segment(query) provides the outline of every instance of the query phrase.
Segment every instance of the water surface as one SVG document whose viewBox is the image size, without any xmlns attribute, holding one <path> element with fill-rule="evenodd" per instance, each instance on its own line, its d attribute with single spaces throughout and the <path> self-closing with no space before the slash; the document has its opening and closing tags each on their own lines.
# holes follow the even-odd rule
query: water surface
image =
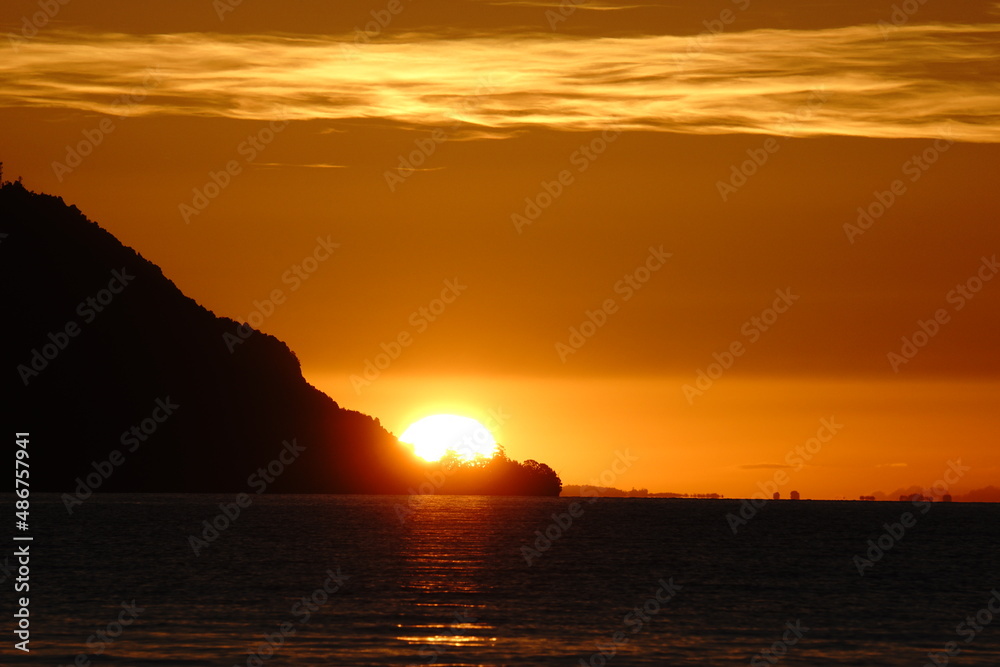
<svg viewBox="0 0 1000 667">
<path fill-rule="evenodd" d="M 772 501 L 734 535 L 725 516 L 739 510 L 739 500 L 576 499 L 348 496 L 260 496 L 196 555 L 189 542 L 233 495 L 109 495 L 92 497 L 69 516 L 56 495 L 33 499 L 32 654 L 13 656 L 10 662 L 69 665 L 81 652 L 99 664 L 152 665 L 581 665 L 693 665 L 746 664 L 776 643 L 782 665 L 924 665 L 928 654 L 956 640 L 963 652 L 952 660 L 955 665 L 1000 665 L 1000 621 L 983 625 L 969 644 L 957 626 L 985 608 L 999 582 L 1000 505 L 935 504 L 925 514 L 910 503 Z M 907 511 L 917 520 L 861 577 L 854 559 Z M 99 629 L 114 634 L 123 604 L 132 602 L 143 611 L 110 642 L 90 640 Z M 536 530 L 555 539 L 539 542 Z"/>
</svg>

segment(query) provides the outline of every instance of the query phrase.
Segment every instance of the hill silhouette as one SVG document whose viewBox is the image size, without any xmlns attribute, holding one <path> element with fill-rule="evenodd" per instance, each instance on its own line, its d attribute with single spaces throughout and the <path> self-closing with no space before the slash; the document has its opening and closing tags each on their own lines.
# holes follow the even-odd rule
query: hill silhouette
<svg viewBox="0 0 1000 667">
<path fill-rule="evenodd" d="M 8 314 L 3 350 L 11 430 L 31 433 L 31 486 L 34 491 L 83 491 L 182 492 L 412 493 L 439 465 L 419 461 L 371 416 L 343 408 L 304 380 L 297 357 L 281 340 L 230 319 L 218 317 L 181 292 L 160 269 L 57 197 L 27 191 L 19 182 L 0 184 L 0 268 L 4 301 Z M 554 472 L 504 459 L 517 468 L 507 484 L 472 473 L 450 474 L 433 492 L 535 495 L 558 495 L 560 484 Z M 238 347 L 225 342 L 241 328 L 250 335 Z"/>
</svg>

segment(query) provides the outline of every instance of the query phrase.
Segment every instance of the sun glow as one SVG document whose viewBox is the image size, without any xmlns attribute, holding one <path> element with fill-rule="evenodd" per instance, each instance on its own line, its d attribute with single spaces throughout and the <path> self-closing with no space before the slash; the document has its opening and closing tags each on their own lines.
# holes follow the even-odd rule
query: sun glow
<svg viewBox="0 0 1000 667">
<path fill-rule="evenodd" d="M 488 429 L 475 419 L 451 414 L 437 414 L 420 419 L 409 426 L 398 439 L 400 442 L 412 445 L 415 454 L 428 461 L 438 461 L 450 450 L 455 452 L 460 460 L 470 461 L 480 457 L 491 457 L 497 449 L 496 441 Z"/>
</svg>

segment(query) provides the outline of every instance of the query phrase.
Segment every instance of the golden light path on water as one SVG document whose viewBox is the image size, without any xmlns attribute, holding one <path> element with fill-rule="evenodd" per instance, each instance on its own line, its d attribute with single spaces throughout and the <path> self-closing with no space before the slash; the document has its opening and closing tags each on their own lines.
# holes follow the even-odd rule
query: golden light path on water
<svg viewBox="0 0 1000 667">
<path fill-rule="evenodd" d="M 406 529 L 402 554 L 407 564 L 407 583 L 402 587 L 422 598 L 414 605 L 428 609 L 428 614 L 441 622 L 418 621 L 398 624 L 397 640 L 413 645 L 426 645 L 431 647 L 488 646 L 497 642 L 496 627 L 482 620 L 485 609 L 480 601 L 488 592 L 486 583 L 490 580 L 490 561 L 493 557 L 494 537 L 483 529 L 481 515 L 490 513 L 491 501 L 486 498 L 463 498 L 459 504 L 434 496 L 413 498 L 405 521 Z M 432 647 L 428 652 L 437 653 Z"/>
</svg>

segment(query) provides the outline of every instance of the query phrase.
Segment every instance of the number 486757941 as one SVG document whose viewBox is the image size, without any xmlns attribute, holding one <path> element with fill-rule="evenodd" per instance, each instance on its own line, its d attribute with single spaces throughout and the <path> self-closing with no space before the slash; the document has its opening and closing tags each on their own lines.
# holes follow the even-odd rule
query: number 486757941
<svg viewBox="0 0 1000 667">
<path fill-rule="evenodd" d="M 18 447 L 15 455 L 15 481 L 16 493 L 19 499 L 16 503 L 16 516 L 21 521 L 27 523 L 29 503 L 29 465 L 27 461 L 29 455 L 27 449 L 28 441 L 28 433 L 17 433 L 16 443 Z"/>
</svg>

